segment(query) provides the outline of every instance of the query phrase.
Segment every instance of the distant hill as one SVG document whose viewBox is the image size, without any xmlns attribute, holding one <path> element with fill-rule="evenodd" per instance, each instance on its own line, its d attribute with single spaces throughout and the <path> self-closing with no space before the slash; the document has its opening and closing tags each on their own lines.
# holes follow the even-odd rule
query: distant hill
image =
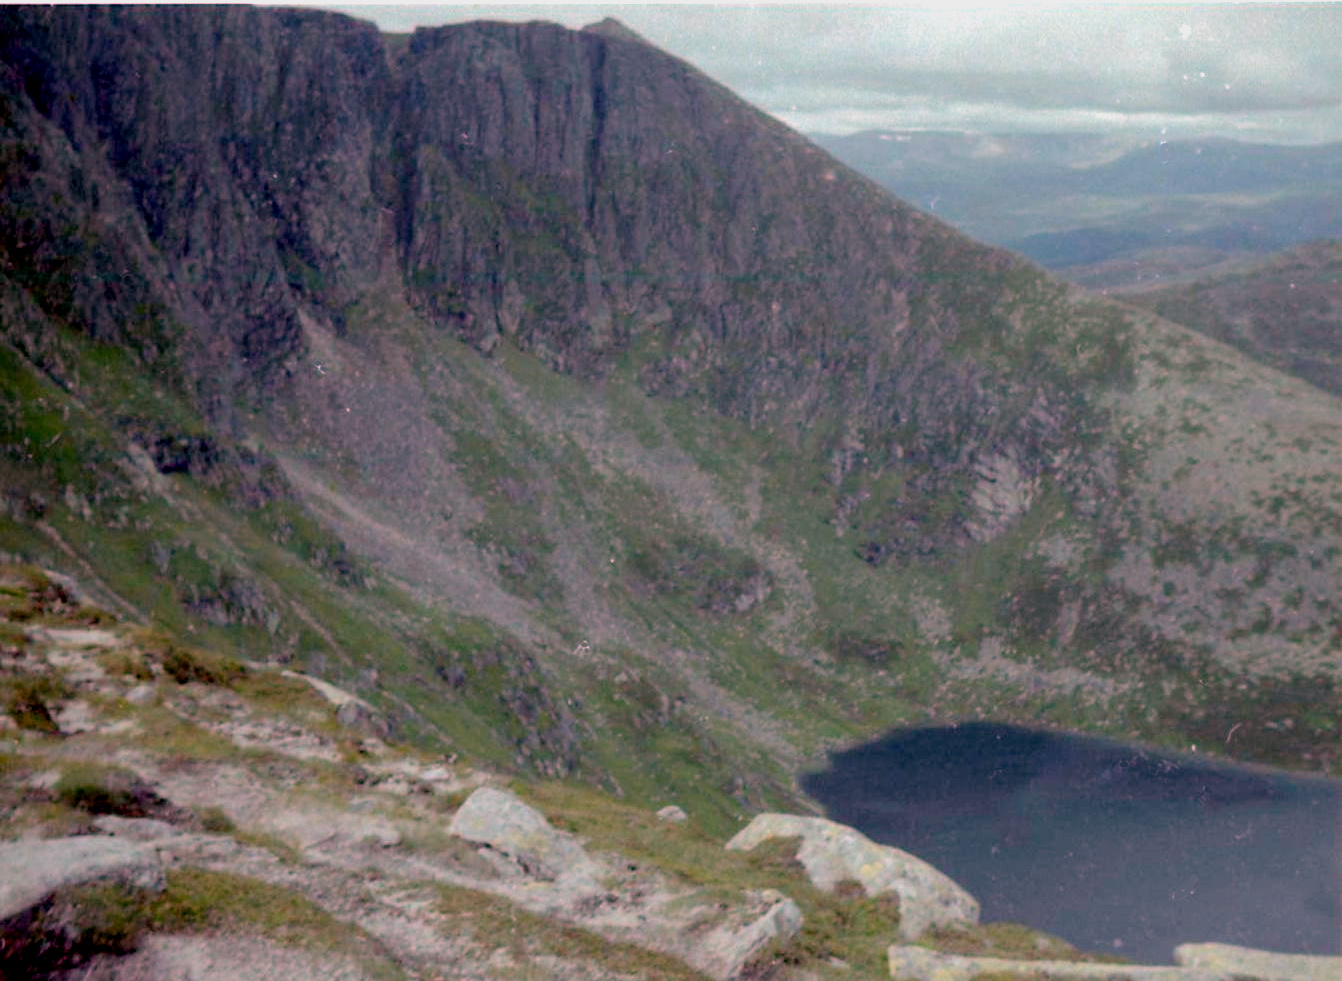
<svg viewBox="0 0 1342 981">
<path fill-rule="evenodd" d="M 1135 289 L 1124 294 L 1126 300 L 1236 347 L 1259 360 L 1295 374 L 1332 393 L 1342 396 L 1342 241 L 1322 241 L 1301 245 L 1249 267 L 1225 271 L 1189 282 L 1153 288 Z"/>
<path fill-rule="evenodd" d="M 896 194 L 941 217 L 977 238 L 1010 248 L 1075 281 L 1097 286 L 1118 287 L 1164 275 L 1193 271 L 1240 256 L 1263 255 L 1309 240 L 1342 236 L 1342 144 L 1315 146 L 1271 146 L 1216 140 L 1133 143 L 1092 135 L 994 135 L 914 132 L 865 132 L 843 137 L 815 135 L 816 141 Z"/>
</svg>

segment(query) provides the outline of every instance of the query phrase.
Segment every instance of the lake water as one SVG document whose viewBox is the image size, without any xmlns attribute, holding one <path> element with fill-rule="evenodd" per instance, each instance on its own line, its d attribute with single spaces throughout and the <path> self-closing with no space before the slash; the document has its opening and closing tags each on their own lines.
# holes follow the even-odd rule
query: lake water
<svg viewBox="0 0 1342 981">
<path fill-rule="evenodd" d="M 1178 943 L 1216 941 L 1292 953 L 1338 954 L 1342 945 L 1342 782 L 1174 757 L 1096 739 L 983 723 L 903 731 L 832 757 L 830 770 L 803 778 L 803 788 L 825 806 L 830 817 L 928 861 L 963 885 L 982 902 L 983 920 L 1021 922 L 1057 935 L 1086 950 L 1119 954 L 1143 963 L 1169 963 Z"/>
</svg>

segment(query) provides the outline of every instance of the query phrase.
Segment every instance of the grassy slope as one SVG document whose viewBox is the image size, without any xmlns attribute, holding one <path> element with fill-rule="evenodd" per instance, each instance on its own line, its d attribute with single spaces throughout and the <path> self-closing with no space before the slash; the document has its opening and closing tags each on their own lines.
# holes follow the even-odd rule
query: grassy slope
<svg viewBox="0 0 1342 981">
<path fill-rule="evenodd" d="M 821 451 L 832 435 L 823 422 L 799 440 L 749 428 L 688 401 L 651 399 L 638 390 L 639 351 L 599 386 L 555 374 L 507 344 L 489 361 L 424 326 L 391 290 L 374 291 L 348 313 L 344 336 L 307 324 L 313 363 L 250 420 L 261 457 L 216 437 L 234 455 L 210 472 L 161 474 L 128 447 L 138 419 L 175 438 L 204 434 L 204 424 L 153 368 L 45 325 L 64 368 L 40 372 L 14 348 L 0 347 L 7 425 L 1 549 L 99 583 L 148 621 L 237 654 L 309 667 L 380 703 L 408 738 L 525 772 L 582 777 L 646 803 L 680 802 L 711 827 L 728 828 L 742 811 L 798 803 L 792 774 L 820 761 L 824 749 L 903 723 L 962 716 L 1050 723 L 1180 745 L 1251 718 L 1236 748 L 1256 758 L 1314 767 L 1335 739 L 1337 697 L 1330 686 L 1303 684 L 1297 653 L 1327 650 L 1327 638 L 1292 636 L 1291 603 L 1323 604 L 1309 623 L 1317 631 L 1337 599 L 1317 586 L 1336 568 L 1337 521 L 1337 407 L 1201 341 L 1155 326 L 1109 351 L 1122 325 L 1101 307 L 1082 317 L 1028 276 L 1016 285 L 1023 333 L 966 339 L 1034 371 L 1032 351 L 1049 344 L 1099 373 L 1126 359 L 1133 379 L 1114 403 L 1130 497 L 1083 516 L 1045 485 L 1003 535 L 936 558 L 875 566 L 861 561 L 835 510 L 844 493 L 864 494 L 851 526 L 880 521 L 900 489 L 873 472 L 836 487 Z M 1202 624 L 1162 621 L 1173 597 L 1209 613 Z M 1241 673 L 1275 659 L 1278 681 L 1247 688 Z M 1223 617 L 1233 617 L 1241 663 L 1225 662 Z M 952 487 L 922 505 L 933 518 L 969 489 Z M 1219 495 L 1226 505 L 1209 516 L 1180 511 Z"/>
<path fill-rule="evenodd" d="M 1126 297 L 1127 301 L 1233 346 L 1278 369 L 1297 375 L 1335 395 L 1342 394 L 1342 261 L 1342 243 L 1325 241 L 1307 244 L 1239 269 L 1197 277 L 1194 281 L 1133 292 Z"/>
<path fill-rule="evenodd" d="M 28 977 L 97 955 L 131 953 L 153 934 L 206 935 L 227 944 L 262 939 L 337 963 L 352 961 L 373 978 L 416 977 L 446 951 L 457 966 L 506 948 L 521 965 L 546 955 L 551 976 L 569 977 L 568 964 L 588 965 L 579 977 L 703 978 L 681 960 L 657 948 L 657 923 L 613 937 L 579 915 L 541 916 L 510 900 L 492 865 L 443 829 L 450 814 L 479 783 L 501 783 L 497 776 L 340 726 L 334 707 L 300 679 L 130 626 L 75 600 L 37 568 L 0 563 L 0 712 L 9 717 L 0 759 L 0 841 L 92 833 L 99 817 L 156 818 L 186 832 L 215 834 L 214 844 L 168 869 L 165 889 L 155 896 L 115 882 L 64 889 L 0 951 L 0 968 Z M 770 842 L 749 852 L 723 850 L 730 827 L 714 831 L 693 820 L 669 824 L 645 808 L 571 781 L 518 781 L 514 789 L 549 819 L 624 873 L 609 882 L 628 897 L 654 889 L 714 915 L 746 903 L 747 890 L 778 889 L 795 900 L 805 919 L 799 936 L 763 950 L 757 962 L 782 978 L 795 966 L 811 977 L 880 976 L 900 919 L 896 903 L 843 886 L 828 894 L 811 885 L 795 855 L 796 839 Z M 1098 959 L 1023 926 L 995 923 L 933 931 L 919 942 L 936 950 L 1035 958 Z M 337 858 L 315 854 L 334 837 L 357 838 L 362 830 L 396 828 L 397 843 L 359 854 L 349 869 Z M 92 728 L 60 734 L 38 724 L 31 709 L 39 704 L 47 722 L 72 703 L 84 704 Z M 430 771 L 452 783 L 398 793 L 379 777 Z M 228 727 L 241 719 L 247 732 L 287 733 L 289 746 L 239 743 Z M 396 907 L 399 917 L 367 914 L 380 904 L 382 896 L 428 895 L 430 902 Z M 315 837 L 307 823 L 358 814 L 370 820 Z M 427 868 L 456 874 L 430 883 Z M 406 934 L 400 921 L 408 917 L 423 931 Z M 314 755 L 289 754 L 299 741 Z M 299 825 L 271 818 L 302 814 Z M 191 775 L 164 786 L 165 775 Z"/>
</svg>

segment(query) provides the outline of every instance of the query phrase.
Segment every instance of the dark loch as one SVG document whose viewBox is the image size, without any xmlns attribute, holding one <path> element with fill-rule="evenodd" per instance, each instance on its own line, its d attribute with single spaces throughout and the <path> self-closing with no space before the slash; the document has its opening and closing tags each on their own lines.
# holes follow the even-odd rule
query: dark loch
<svg viewBox="0 0 1342 981">
<path fill-rule="evenodd" d="M 826 807 L 829 817 L 929 861 L 981 900 L 984 920 L 1020 922 L 1060 936 L 1084 950 L 1119 954 L 1141 963 L 1169 963 L 1178 943 L 1218 941 L 1290 953 L 1339 954 L 1342 941 L 1342 782 L 1258 768 L 1236 767 L 1190 757 L 1182 758 L 1085 737 L 984 723 L 897 731 L 884 739 L 832 756 L 830 769 L 804 778 L 803 787 Z"/>
</svg>

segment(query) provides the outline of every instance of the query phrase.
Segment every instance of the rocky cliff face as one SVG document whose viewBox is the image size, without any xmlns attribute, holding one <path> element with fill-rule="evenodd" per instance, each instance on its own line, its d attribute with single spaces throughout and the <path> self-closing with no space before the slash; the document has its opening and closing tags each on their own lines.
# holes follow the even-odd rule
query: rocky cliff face
<svg viewBox="0 0 1342 981">
<path fill-rule="evenodd" d="M 270 395 L 303 349 L 300 310 L 343 327 L 343 313 L 383 270 L 399 279 L 415 307 L 486 354 L 506 335 L 559 370 L 596 378 L 636 351 L 648 392 L 702 397 L 749 422 L 799 428 L 837 410 L 854 430 L 875 430 L 868 455 L 895 469 L 936 467 L 938 487 L 1017 427 L 1033 452 L 1061 448 L 1060 430 L 1084 424 L 1078 405 L 1037 393 L 1057 359 L 1043 348 L 1030 356 L 1040 370 L 1009 378 L 983 349 L 985 328 L 1012 345 L 1007 276 L 1031 276 L 1009 257 L 958 238 L 847 171 L 826 154 L 682 63 L 618 32 L 488 23 L 417 32 L 397 57 L 368 26 L 333 15 L 234 8 L 164 12 L 111 9 L 11 11 L 6 52 L 15 147 L 47 146 L 10 170 L 6 240 L 58 255 L 12 255 L 9 265 L 67 281 L 39 284 L 51 310 L 92 311 L 91 334 L 135 345 L 155 342 L 146 315 L 181 322 L 190 375 L 217 413 L 236 395 Z M 880 529 L 871 554 L 882 555 L 901 540 Z"/>
<path fill-rule="evenodd" d="M 48 312 L 68 311 L 95 336 L 136 346 L 155 341 L 152 321 L 172 320 L 185 328 L 179 338 L 188 374 L 217 413 L 237 394 L 256 394 L 302 345 L 296 311 L 306 303 L 338 312 L 378 270 L 379 209 L 372 195 L 372 161 L 378 136 L 372 121 L 384 115 L 391 81 L 377 31 L 338 15 L 231 7 L 161 10 L 127 7 L 68 12 L 38 9 L 7 12 L 4 47 L 7 143 L 5 236 L 11 250 L 6 268 L 31 271 Z"/>
<path fill-rule="evenodd" d="M 636 359 L 646 392 L 704 398 L 719 410 L 802 440 L 821 417 L 844 418 L 843 431 L 824 435 L 824 450 L 845 458 L 838 471 L 904 472 L 916 494 L 929 495 L 970 474 L 973 460 L 1006 444 L 1026 445 L 1033 477 L 1071 433 L 1100 425 L 1084 393 L 1095 373 L 1124 374 L 1124 337 L 1100 324 L 1073 324 L 1070 330 L 1105 332 L 1091 358 L 1059 357 L 1037 325 L 1011 322 L 1020 290 L 1057 307 L 1061 296 L 1010 256 L 971 243 L 889 197 L 801 138 L 685 65 L 612 31 L 569 32 L 550 25 L 482 25 L 417 32 L 405 57 L 395 145 L 400 166 L 397 226 L 405 279 L 414 303 L 487 353 L 505 335 L 561 371 L 599 378 L 624 356 Z M 906 544 L 929 551 L 965 535 L 969 515 L 959 514 L 948 529 L 864 527 L 875 559 Z"/>
<path fill-rule="evenodd" d="M 1331 740 L 1333 689 L 1312 679 L 1337 672 L 1335 582 L 1342 549 L 1337 403 L 1153 318 L 1083 300 L 1010 254 L 974 243 L 901 203 L 699 73 L 608 22 L 577 33 L 546 24 L 469 23 L 392 39 L 338 14 L 247 8 L 11 7 L 0 13 L 0 373 L 4 383 L 5 550 L 48 562 L 54 549 L 130 607 L 350 678 L 398 703 L 397 722 L 426 734 L 490 731 L 479 743 L 554 772 L 619 769 L 589 747 L 635 734 L 652 758 L 722 775 L 714 799 L 744 806 L 766 768 L 793 767 L 826 740 L 922 713 L 1075 715 L 1115 733 L 1222 732 L 1236 721 L 1203 711 L 1209 698 L 1282 724 L 1262 731 L 1278 755 Z M 797 685 L 762 691 L 759 676 L 800 671 Z M 1310 680 L 1250 689 L 1242 674 Z"/>
</svg>

